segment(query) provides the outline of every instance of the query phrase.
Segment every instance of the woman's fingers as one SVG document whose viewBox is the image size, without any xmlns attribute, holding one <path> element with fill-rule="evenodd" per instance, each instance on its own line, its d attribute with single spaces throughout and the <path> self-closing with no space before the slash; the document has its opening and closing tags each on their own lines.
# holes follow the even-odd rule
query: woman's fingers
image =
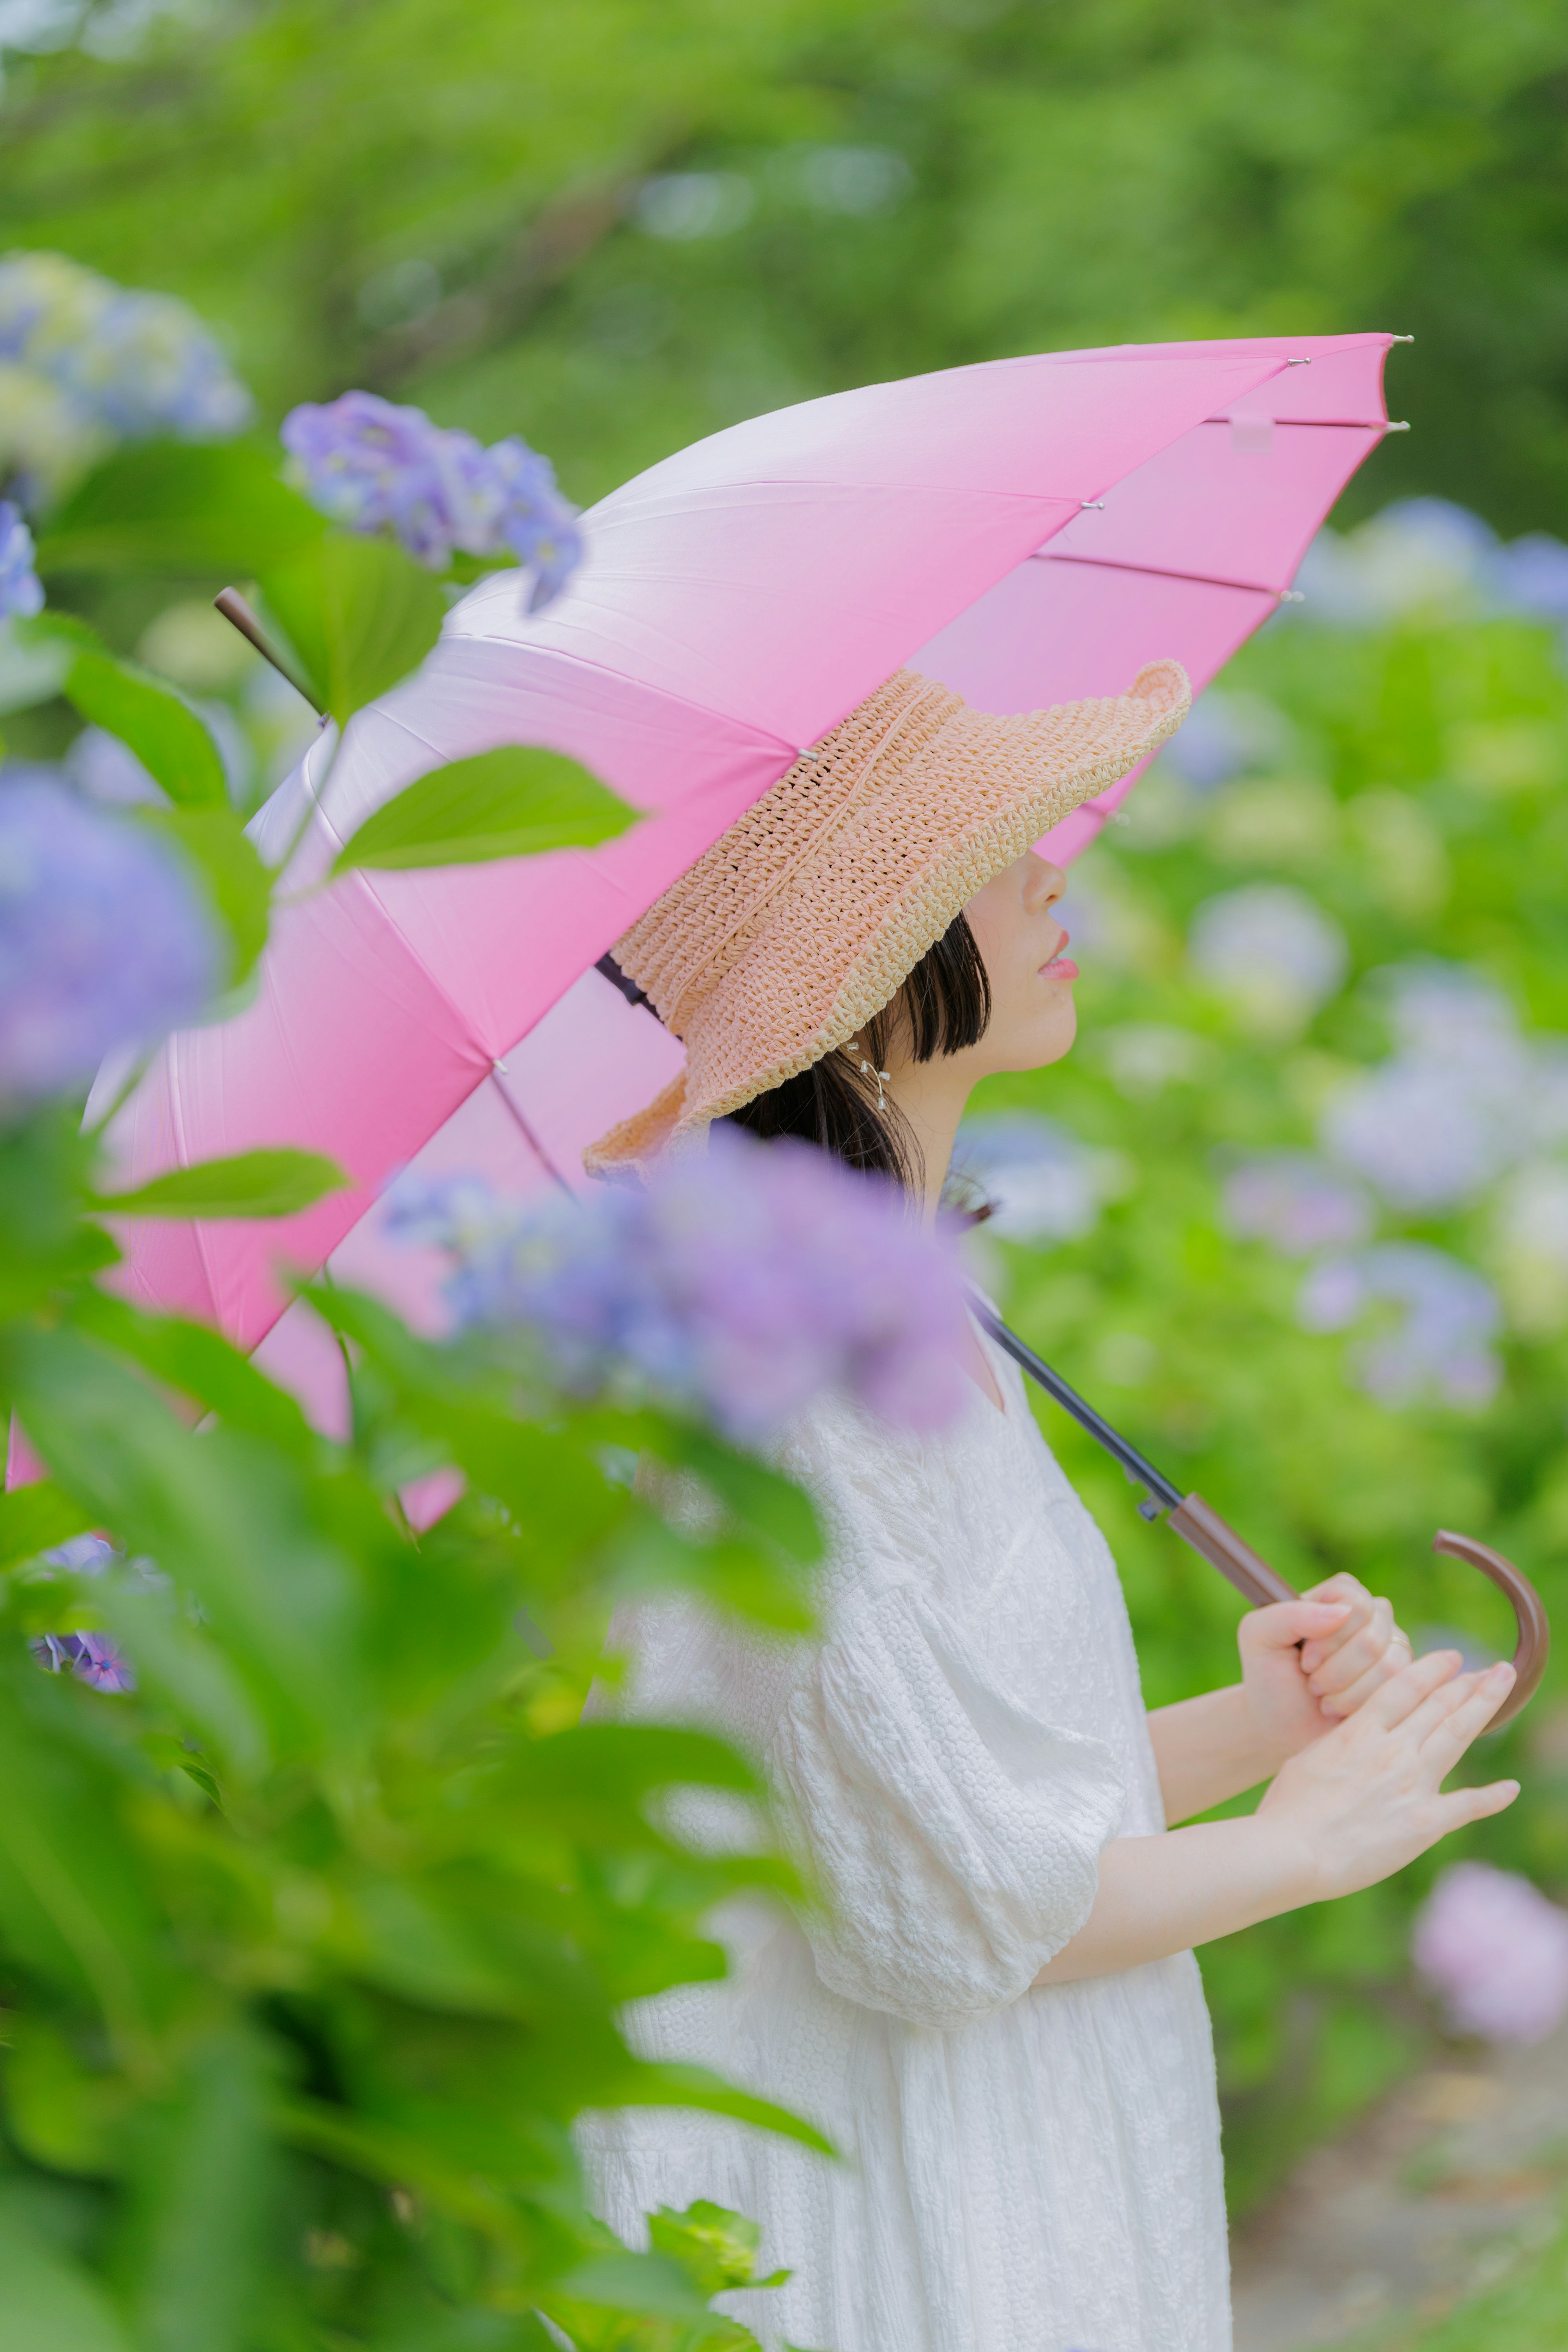
<svg viewBox="0 0 1568 2352">
<path fill-rule="evenodd" d="M 1367 1623 L 1373 1608 L 1373 1597 L 1354 1577 L 1342 1571 L 1301 1596 L 1307 1601 L 1344 1606 L 1347 1612 L 1336 1628 L 1304 1643 L 1301 1658 L 1302 1672 L 1310 1675 Z"/>
<path fill-rule="evenodd" d="M 1353 1627 L 1349 1620 L 1337 1640 L 1314 1645 L 1329 1652 L 1316 1670 L 1309 1669 L 1309 1687 L 1319 1699 L 1338 1698 L 1381 1664 L 1387 1652 L 1394 1630 L 1393 1602 L 1382 1598 L 1373 1601 Z M 1306 1653 L 1301 1663 L 1307 1667 Z"/>
<path fill-rule="evenodd" d="M 1288 1651 L 1306 1641 L 1320 1642 L 1337 1633 L 1345 1613 L 1346 1605 L 1303 1599 L 1270 1604 L 1253 1610 L 1241 1621 L 1243 1646 L 1249 1649 Z"/>
<path fill-rule="evenodd" d="M 1513 1802 L 1521 1790 L 1518 1780 L 1506 1780 L 1479 1787 L 1469 1787 L 1445 1793 L 1437 1801 L 1441 1826 L 1436 1833 L 1441 1836 L 1501 1811 Z"/>
<path fill-rule="evenodd" d="M 1359 1711 L 1375 1690 L 1411 1664 L 1412 1652 L 1409 1638 L 1397 1625 L 1392 1631 L 1387 1646 L 1371 1666 L 1347 1688 L 1320 1700 L 1321 1711 L 1331 1720 L 1342 1719 Z"/>
<path fill-rule="evenodd" d="M 1461 1675 L 1448 1689 L 1439 1690 L 1411 1716 L 1407 1726 L 1437 1769 L 1439 1781 L 1483 1729 L 1500 1706 L 1515 1680 L 1512 1665 L 1501 1661 L 1483 1673 Z"/>
<path fill-rule="evenodd" d="M 1461 1672 L 1462 1657 L 1456 1649 L 1433 1651 L 1399 1670 L 1373 1691 L 1352 1722 L 1389 1730 L 1405 1722 L 1431 1695 L 1453 1680 Z"/>
</svg>

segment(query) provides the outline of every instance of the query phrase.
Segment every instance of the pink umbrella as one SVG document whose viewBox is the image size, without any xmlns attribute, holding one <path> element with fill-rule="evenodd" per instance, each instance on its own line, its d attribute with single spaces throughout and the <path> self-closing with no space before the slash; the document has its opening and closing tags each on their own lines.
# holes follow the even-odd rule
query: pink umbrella
<svg viewBox="0 0 1568 2352">
<path fill-rule="evenodd" d="M 1284 597 L 1307 544 L 1348 478 L 1388 429 L 1380 381 L 1389 335 L 1125 347 L 998 362 L 840 394 L 739 425 L 652 467 L 584 519 L 588 555 L 567 593 L 537 617 L 523 614 L 514 575 L 491 578 L 453 611 L 437 649 L 412 679 L 354 719 L 290 874 L 255 1003 L 226 1024 L 178 1034 L 116 1122 L 111 1136 L 126 1180 L 269 1144 L 324 1151 L 350 1172 L 353 1186 L 285 1224 L 139 1223 L 126 1229 L 128 1286 L 143 1300 L 213 1319 L 302 1396 L 323 1426 L 344 1418 L 342 1361 L 317 1320 L 289 1304 L 280 1270 L 320 1267 L 387 1297 L 420 1325 L 439 1321 L 436 1255 L 387 1244 L 376 1201 L 399 1168 L 488 1173 L 508 1191 L 582 1182 L 582 1148 L 673 1076 L 680 1048 L 593 968 L 633 919 L 812 744 L 900 665 L 921 669 L 996 713 L 1117 692 L 1152 658 L 1175 656 L 1200 688 Z M 416 873 L 358 873 L 312 895 L 308 887 L 371 810 L 435 765 L 511 741 L 539 742 L 576 757 L 646 814 L 626 836 L 593 850 Z M 1182 1497 L 1008 1333 L 1005 1341 L 1173 1511 L 1173 1524 L 1256 1601 L 1289 1591 L 1196 1496 Z M 281 852 L 324 783 L 328 746 L 321 742 L 260 815 L 258 841 Z M 1136 776 L 1071 815 L 1040 846 L 1065 862 L 1092 839 Z M 1539 1678 L 1545 1626 L 1526 1627 L 1527 1584 L 1498 1554 L 1465 1551 L 1511 1591 Z"/>
<path fill-rule="evenodd" d="M 142 1299 L 210 1318 L 327 1408 L 340 1370 L 308 1317 L 290 1311 L 277 1269 L 333 1265 L 415 1307 L 429 1270 L 382 1244 L 374 1204 L 392 1173 L 407 1163 L 487 1168 L 510 1185 L 581 1180 L 582 1146 L 664 1083 L 679 1050 L 592 970 L 627 925 L 810 745 L 901 664 L 921 668 L 996 712 L 1121 690 L 1146 659 L 1175 655 L 1200 688 L 1279 602 L 1322 515 L 1387 427 L 1380 381 L 1388 335 L 1124 347 L 1000 362 L 850 392 L 749 421 L 666 460 L 603 501 L 584 520 L 589 554 L 566 593 L 541 615 L 524 614 L 512 576 L 485 582 L 452 613 L 439 646 L 412 679 L 353 721 L 320 813 L 289 877 L 296 894 L 374 807 L 432 766 L 511 740 L 538 741 L 575 756 L 647 814 L 616 842 L 491 866 L 354 876 L 280 912 L 255 1003 L 227 1024 L 176 1035 L 115 1125 L 112 1139 L 126 1179 L 268 1144 L 322 1150 L 351 1172 L 354 1186 L 283 1224 L 145 1223 L 127 1230 L 130 1287 Z M 321 741 L 258 820 L 262 848 L 285 843 L 326 770 Z M 1058 826 L 1046 845 L 1058 860 L 1077 854 L 1131 786 L 1131 778 Z"/>
</svg>

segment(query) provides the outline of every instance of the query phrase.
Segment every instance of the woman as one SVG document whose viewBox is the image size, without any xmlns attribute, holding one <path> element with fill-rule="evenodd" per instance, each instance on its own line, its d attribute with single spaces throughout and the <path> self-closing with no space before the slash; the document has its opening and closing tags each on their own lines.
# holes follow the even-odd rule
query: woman
<svg viewBox="0 0 1568 2352">
<path fill-rule="evenodd" d="M 783 2138 L 686 2112 L 635 2111 L 595 2121 L 584 2135 L 605 2216 L 629 2236 L 647 2208 L 711 2196 L 762 2221 L 763 2268 L 790 2267 L 784 2288 L 728 2300 L 767 2343 L 851 2352 L 1219 2352 L 1231 2342 L 1222 2183 L 1210 2035 L 1192 1947 L 1291 1908 L 1369 1885 L 1517 1794 L 1515 1782 L 1439 1794 L 1440 1784 L 1503 1698 L 1511 1670 L 1466 1675 L 1451 1651 L 1412 1661 L 1388 1608 L 1347 1577 L 1241 1620 L 1239 1683 L 1147 1715 L 1113 1560 L 1032 1422 L 1016 1370 L 972 1329 L 973 1404 L 942 1438 L 917 1442 L 842 1400 L 821 1401 L 791 1433 L 783 1461 L 815 1494 L 830 1539 L 819 1639 L 797 1644 L 745 1638 L 693 1606 L 640 1610 L 620 1624 L 637 1712 L 715 1725 L 756 1752 L 822 1902 L 797 1921 L 753 1910 L 723 1920 L 731 1977 L 642 2004 L 629 2029 L 647 2057 L 703 2063 L 818 2124 L 842 2154 L 836 2164 Z M 1073 966 L 1055 912 L 1064 877 L 1027 845 L 1158 746 L 1187 709 L 1186 678 L 1169 662 L 1143 671 L 1127 695 L 1011 719 L 987 718 L 931 681 L 900 672 L 790 771 L 624 939 L 616 954 L 688 1048 L 683 1076 L 588 1155 L 595 1173 L 632 1174 L 728 1116 L 764 1137 L 793 1133 L 897 1178 L 934 1218 L 967 1094 L 984 1075 L 1047 1066 L 1074 1040 Z M 1257 1812 L 1218 1823 L 1172 1826 L 1267 1780 Z"/>
</svg>

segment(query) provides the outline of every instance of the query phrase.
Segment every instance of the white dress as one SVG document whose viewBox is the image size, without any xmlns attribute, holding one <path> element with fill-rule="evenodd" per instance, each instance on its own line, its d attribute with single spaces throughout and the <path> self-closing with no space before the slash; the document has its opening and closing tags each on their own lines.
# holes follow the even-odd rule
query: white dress
<svg viewBox="0 0 1568 2352">
<path fill-rule="evenodd" d="M 629 1612 L 615 1636 L 633 1654 L 632 1712 L 720 1728 L 763 1760 L 784 1830 L 808 1858 L 827 1908 L 802 1921 L 735 1904 L 716 1923 L 732 1956 L 724 1982 L 679 1988 L 628 2012 L 628 2035 L 646 2057 L 699 2062 L 817 2124 L 842 2153 L 838 2163 L 763 2131 L 687 2110 L 635 2110 L 585 2119 L 579 2133 L 600 2213 L 635 2244 L 647 2210 L 710 2197 L 762 2222 L 763 2271 L 788 2266 L 786 2286 L 720 2300 L 770 2347 L 825 2352 L 1226 2352 L 1231 2341 L 1226 2245 L 1211 2038 L 1197 1969 L 1190 1953 L 1096 1979 L 1032 1990 L 1034 1977 L 1087 1918 L 1105 1843 L 1164 1828 L 1125 1603 L 1107 1545 L 1036 1429 L 1015 1368 L 991 1349 L 1006 1414 L 979 1393 L 952 1433 L 920 1442 L 837 1399 L 820 1402 L 792 1433 L 783 1465 L 812 1488 L 830 1538 L 819 1638 L 797 1643 L 737 1635 L 692 1605 Z"/>
</svg>

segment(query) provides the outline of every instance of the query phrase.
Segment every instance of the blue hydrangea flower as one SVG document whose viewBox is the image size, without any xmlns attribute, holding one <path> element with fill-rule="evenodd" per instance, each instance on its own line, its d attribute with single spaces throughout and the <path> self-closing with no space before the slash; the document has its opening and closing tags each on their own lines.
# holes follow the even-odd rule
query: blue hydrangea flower
<svg viewBox="0 0 1568 2352">
<path fill-rule="evenodd" d="M 168 851 L 132 824 L 89 807 L 63 787 L 40 781 L 0 782 L 0 1111 L 11 1111 L 85 1083 L 114 1046 L 149 1043 L 201 1011 L 220 981 L 219 939 L 196 887 Z"/>
<path fill-rule="evenodd" d="M 250 395 L 230 367 L 218 343 L 186 305 L 171 297 L 129 290 L 58 254 L 16 251 L 0 259 L 0 361 L 7 369 L 6 458 L 17 472 L 24 505 L 56 493 L 121 440 L 164 434 L 193 440 L 218 439 L 243 428 L 252 414 Z"/>
<path fill-rule="evenodd" d="M 42 609 L 45 593 L 34 570 L 35 542 L 17 506 L 11 500 L 0 500 L 0 621 L 13 617 L 31 617 Z"/>
<path fill-rule="evenodd" d="M 219 345 L 182 302 L 172 297 L 113 288 L 97 312 L 90 334 L 61 345 L 49 372 L 118 438 L 141 438 L 163 433 L 193 441 L 223 438 L 243 429 L 253 410 L 249 394 L 230 370 Z"/>
<path fill-rule="evenodd" d="M 394 1196 L 393 1221 L 407 1236 L 442 1242 L 458 1258 L 448 1296 L 464 1325 L 532 1327 L 564 1383 L 591 1393 L 629 1365 L 664 1396 L 703 1412 L 731 1438 L 764 1443 L 822 1390 L 839 1389 L 887 1419 L 923 1431 L 949 1423 L 972 1393 L 959 1361 L 965 1307 L 955 1244 L 922 1232 L 894 1192 L 804 1144 L 761 1144 L 736 1130 L 717 1128 L 706 1154 L 679 1160 L 645 1187 L 606 1187 L 581 1202 L 555 1198 L 542 1205 L 499 1202 L 475 1178 L 426 1187 L 405 1178 Z"/>
<path fill-rule="evenodd" d="M 482 559 L 511 553 L 534 574 L 529 609 L 540 609 L 558 593 L 582 557 L 575 509 L 559 492 L 550 463 L 514 436 L 486 449 L 475 437 L 456 428 L 439 428 L 420 409 L 394 404 L 364 391 L 353 391 L 328 404 L 304 404 L 291 411 L 280 429 L 300 489 L 332 520 L 356 532 L 391 532 L 415 559 L 433 570 L 445 569 L 457 551 Z"/>
<path fill-rule="evenodd" d="M 136 1689 L 136 1675 L 125 1657 L 105 1635 L 96 1633 L 47 1635 L 31 1641 L 32 1654 L 47 1671 L 57 1673 L 66 1671 L 100 1690 L 122 1694 Z"/>
</svg>

